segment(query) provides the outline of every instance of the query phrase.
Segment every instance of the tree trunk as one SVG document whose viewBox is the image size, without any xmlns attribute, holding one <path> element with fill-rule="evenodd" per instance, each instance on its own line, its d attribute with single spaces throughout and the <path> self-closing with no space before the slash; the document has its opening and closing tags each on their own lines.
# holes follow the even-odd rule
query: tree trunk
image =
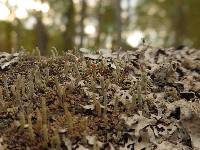
<svg viewBox="0 0 200 150">
<path fill-rule="evenodd" d="M 129 27 L 130 23 L 131 19 L 130 21 L 131 17 L 131 1 L 129 0 L 127 0 L 128 7 L 127 10 L 128 17 L 127 15 L 126 24 L 127 22 L 126 26 Z"/>
<path fill-rule="evenodd" d="M 174 44 L 175 46 L 179 46 L 179 45 L 183 44 L 185 38 L 186 32 L 186 27 L 185 29 L 186 25 L 185 16 L 184 6 L 185 8 L 184 1 L 182 0 L 177 0 L 175 1 L 174 2 L 174 6 L 173 4 L 174 8 L 173 13 L 172 27 L 174 31 L 175 35 L 174 34 L 175 39 L 174 40 Z"/>
<path fill-rule="evenodd" d="M 116 26 L 115 29 L 116 27 L 116 39 L 117 45 L 119 45 L 120 47 L 122 40 L 122 27 L 121 12 L 121 0 L 114 0 L 115 2 L 114 7 L 115 5 L 115 18 L 116 24 L 115 22 Z"/>
<path fill-rule="evenodd" d="M 5 24 L 5 36 L 6 34 L 5 39 L 5 46 L 8 51 L 10 51 L 12 47 L 12 43 L 11 40 L 12 42 L 11 36 L 12 30 L 12 26 L 10 22 L 9 22 Z"/>
<path fill-rule="evenodd" d="M 102 30 L 102 22 L 103 24 L 102 19 L 102 15 L 101 11 L 102 7 L 102 0 L 99 0 L 97 4 L 97 10 L 96 8 L 97 12 L 96 15 L 97 13 L 98 26 L 97 30 L 97 34 L 95 42 L 95 47 L 98 48 L 100 47 L 101 36 Z"/>
<path fill-rule="evenodd" d="M 22 26 L 20 19 L 16 18 L 16 24 L 15 28 L 16 36 L 16 48 L 19 49 L 20 49 L 22 45 L 21 46 L 22 42 L 21 44 L 22 36 L 21 34 Z"/>
<path fill-rule="evenodd" d="M 80 23 L 80 43 L 79 47 L 82 47 L 83 46 L 84 32 L 84 19 L 86 18 L 86 14 L 87 4 L 85 0 L 82 0 L 82 4 L 81 8 L 82 6 L 80 13 L 80 18 L 81 16 Z"/>
<path fill-rule="evenodd" d="M 65 24 L 66 28 L 66 29 L 63 34 L 64 39 L 64 43 L 67 50 L 75 48 L 74 47 L 75 31 L 75 10 L 73 0 L 68 0 L 70 1 L 66 1 L 69 3 L 65 13 L 64 15 L 67 19 L 66 26 Z"/>
<path fill-rule="evenodd" d="M 37 21 L 36 28 L 35 26 L 36 34 L 36 44 L 39 49 L 40 49 L 41 53 L 41 55 L 45 55 L 47 51 L 48 37 L 47 32 L 45 26 L 42 21 L 42 16 L 41 11 L 36 17 Z"/>
</svg>

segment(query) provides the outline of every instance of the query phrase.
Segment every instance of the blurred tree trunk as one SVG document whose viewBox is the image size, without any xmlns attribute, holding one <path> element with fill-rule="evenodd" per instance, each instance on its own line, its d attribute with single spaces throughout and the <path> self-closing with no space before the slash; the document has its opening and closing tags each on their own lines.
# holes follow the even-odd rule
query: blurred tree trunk
<svg viewBox="0 0 200 150">
<path fill-rule="evenodd" d="M 185 6 L 184 0 L 175 0 L 174 3 L 173 7 L 174 11 L 173 9 L 172 24 L 172 28 L 174 31 L 175 36 L 174 34 L 175 39 L 174 40 L 174 44 L 175 46 L 179 46 L 179 45 L 183 44 L 185 37 L 187 33 L 186 32 L 186 16 L 184 8 Z"/>
<path fill-rule="evenodd" d="M 8 52 L 12 51 L 11 50 L 12 44 L 12 35 L 11 37 L 12 31 L 12 24 L 10 22 L 4 21 L 0 21 L 0 51 L 2 50 Z"/>
<path fill-rule="evenodd" d="M 117 43 L 120 47 L 122 40 L 122 26 L 121 13 L 122 9 L 121 8 L 121 0 L 113 0 L 115 1 L 114 5 L 115 9 L 114 8 L 115 12 L 115 22 L 116 28 L 115 26 L 116 32 L 116 37 L 117 35 L 116 40 Z"/>
<path fill-rule="evenodd" d="M 97 4 L 96 12 L 97 16 L 98 23 L 97 34 L 95 42 L 95 47 L 98 48 L 100 47 L 100 42 L 101 38 L 102 28 L 103 23 L 102 20 L 102 15 L 101 11 L 102 7 L 102 0 L 99 0 Z"/>
<path fill-rule="evenodd" d="M 127 22 L 126 26 L 129 27 L 131 16 L 131 0 L 127 0 L 128 7 L 127 8 L 127 15 L 128 13 L 126 21 Z"/>
<path fill-rule="evenodd" d="M 81 16 L 80 23 L 80 43 L 79 47 L 82 47 L 83 46 L 84 34 L 84 21 L 86 17 L 86 14 L 87 4 L 85 0 L 83 0 L 81 1 L 81 5 L 80 18 Z"/>
<path fill-rule="evenodd" d="M 21 36 L 22 32 L 22 24 L 20 20 L 21 19 L 16 18 L 16 24 L 15 28 L 16 36 L 16 48 L 19 49 L 20 49 L 22 45 L 21 46 L 22 34 Z"/>
<path fill-rule="evenodd" d="M 48 37 L 48 36 L 45 26 L 42 21 L 42 14 L 40 11 L 39 14 L 36 15 L 36 17 L 37 23 L 35 27 L 36 35 L 36 43 L 41 52 L 41 55 L 45 55 L 47 51 Z"/>
<path fill-rule="evenodd" d="M 7 24 L 6 22 L 5 31 L 5 46 L 8 51 L 10 51 L 12 47 L 12 41 L 11 36 L 12 30 L 12 26 L 10 22 L 8 22 Z"/>
<path fill-rule="evenodd" d="M 63 34 L 64 39 L 65 47 L 67 50 L 75 48 L 74 47 L 75 31 L 75 9 L 74 5 L 73 0 L 69 0 L 68 2 L 67 0 L 67 5 L 65 15 L 64 13 L 64 17 L 68 18 L 67 19 L 67 21 L 65 25 L 66 27 L 66 29 Z"/>
</svg>

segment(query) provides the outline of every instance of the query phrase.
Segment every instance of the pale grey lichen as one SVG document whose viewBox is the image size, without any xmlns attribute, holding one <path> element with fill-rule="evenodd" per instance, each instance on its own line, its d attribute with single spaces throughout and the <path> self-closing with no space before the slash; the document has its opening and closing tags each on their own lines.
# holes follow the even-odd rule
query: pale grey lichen
<svg viewBox="0 0 200 150">
<path fill-rule="evenodd" d="M 21 54 L 22 56 L 22 53 L 15 53 L 11 54 L 4 52 L 0 52 L 0 69 L 3 70 L 10 67 L 11 65 L 17 63 L 19 60 Z"/>
</svg>

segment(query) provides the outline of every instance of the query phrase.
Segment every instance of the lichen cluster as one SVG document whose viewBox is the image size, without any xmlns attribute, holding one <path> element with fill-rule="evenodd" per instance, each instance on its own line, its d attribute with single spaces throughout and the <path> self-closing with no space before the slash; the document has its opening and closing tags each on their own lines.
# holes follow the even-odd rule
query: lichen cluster
<svg viewBox="0 0 200 150">
<path fill-rule="evenodd" d="M 142 149 L 146 148 L 155 149 L 161 149 L 166 146 L 176 146 L 177 149 L 194 147 L 191 138 L 191 133 L 183 123 L 197 115 L 200 111 L 199 103 L 200 97 L 200 75 L 199 68 L 200 60 L 197 59 L 200 54 L 198 50 L 189 53 L 190 49 L 186 48 L 182 50 L 170 49 L 162 50 L 143 45 L 136 52 L 106 52 L 102 51 L 98 54 L 90 53 L 87 51 L 69 51 L 59 56 L 56 48 L 52 49 L 52 56 L 48 57 L 40 56 L 39 50 L 35 50 L 35 55 L 31 55 L 26 53 L 19 55 L 19 61 L 13 63 L 0 70 L 0 104 L 1 108 L 0 113 L 0 149 L 88 149 Z M 181 120 L 186 113 L 182 111 L 187 106 L 191 116 Z M 183 58 L 187 55 L 191 56 L 190 60 Z M 189 102 L 184 105 L 179 104 L 182 101 Z M 163 60 L 159 59 L 162 55 Z M 184 131 L 185 135 L 181 136 Z M 199 63 L 195 65 L 192 63 Z"/>
</svg>

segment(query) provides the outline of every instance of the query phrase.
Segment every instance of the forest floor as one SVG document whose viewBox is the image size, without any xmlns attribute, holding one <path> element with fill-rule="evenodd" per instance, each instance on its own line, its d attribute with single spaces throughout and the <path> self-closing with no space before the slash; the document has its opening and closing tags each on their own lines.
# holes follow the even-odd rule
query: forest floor
<svg viewBox="0 0 200 150">
<path fill-rule="evenodd" d="M 115 150 L 155 150 L 181 150 L 200 149 L 200 50 L 192 49 L 186 47 L 178 48 L 155 48 L 148 45 L 142 45 L 135 51 L 127 51 L 111 52 L 110 50 L 102 49 L 97 53 L 92 53 L 87 49 L 83 48 L 78 51 L 69 51 L 62 55 L 58 55 L 56 49 L 52 50 L 52 56 L 48 57 L 44 57 L 39 55 L 37 50 L 34 56 L 22 51 L 10 54 L 6 53 L 0 53 L 0 150 L 8 149 L 17 150 L 25 149 L 29 150 L 50 149 L 54 150 L 65 149 L 72 150 L 70 149 L 84 150 L 91 149 L 96 150 L 100 149 Z"/>
</svg>

